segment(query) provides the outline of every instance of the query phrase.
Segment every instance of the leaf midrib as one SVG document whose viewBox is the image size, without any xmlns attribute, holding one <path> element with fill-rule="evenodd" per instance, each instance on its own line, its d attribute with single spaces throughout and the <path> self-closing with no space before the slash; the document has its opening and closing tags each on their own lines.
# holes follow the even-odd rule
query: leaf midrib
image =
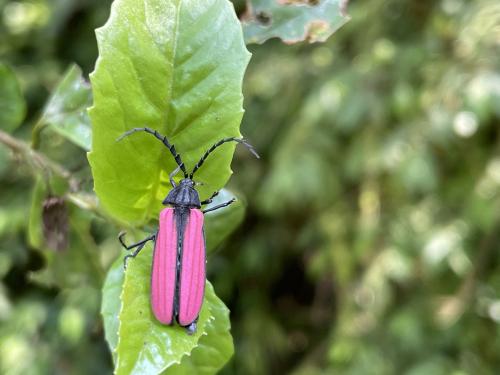
<svg viewBox="0 0 500 375">
<path fill-rule="evenodd" d="M 182 4 L 182 0 L 179 0 L 175 8 L 176 12 L 173 34 L 173 42 L 172 55 L 171 70 L 172 72 L 167 94 L 169 96 L 169 100 L 167 108 L 166 119 L 166 124 L 167 128 L 170 121 L 171 111 L 172 106 L 171 105 L 173 93 L 176 55 L 177 49 L 178 39 L 179 20 L 181 9 Z M 145 213 L 145 221 L 149 219 L 151 214 L 154 210 L 154 206 L 157 202 L 157 197 L 161 183 L 161 168 L 156 173 L 156 177 L 153 182 L 151 198 L 148 206 Z M 158 158 L 158 164 L 161 165 L 161 159 L 166 156 L 161 152 Z"/>
</svg>

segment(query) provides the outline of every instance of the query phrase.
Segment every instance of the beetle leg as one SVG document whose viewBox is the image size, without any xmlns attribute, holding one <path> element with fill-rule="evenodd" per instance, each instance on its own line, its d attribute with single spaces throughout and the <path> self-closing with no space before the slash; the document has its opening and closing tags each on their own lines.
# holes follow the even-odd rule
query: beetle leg
<svg viewBox="0 0 500 375">
<path fill-rule="evenodd" d="M 205 205 L 211 203 L 215 197 L 219 194 L 219 191 L 217 191 L 213 193 L 211 197 L 201 202 L 201 205 Z"/>
<path fill-rule="evenodd" d="M 129 246 L 126 246 L 122 238 L 125 234 L 123 231 L 119 236 L 119 240 L 126 250 L 129 250 L 135 247 L 136 247 L 136 250 L 131 254 L 126 255 L 123 260 L 124 264 L 124 269 L 128 268 L 127 267 L 129 257 L 130 258 L 135 258 L 144 247 L 148 241 L 152 240 L 155 241 L 158 232 L 155 233 L 143 240 Z"/>
<path fill-rule="evenodd" d="M 235 198 L 231 199 L 231 200 L 224 203 L 210 208 L 202 211 L 204 214 L 208 212 L 214 211 L 221 208 L 228 206 L 236 201 L 236 199 Z"/>
<path fill-rule="evenodd" d="M 143 243 L 137 247 L 137 249 L 131 254 L 126 255 L 123 260 L 124 264 L 124 269 L 128 268 L 127 267 L 129 257 L 130 258 L 135 258 L 145 245 L 146 244 L 145 242 Z"/>
<path fill-rule="evenodd" d="M 130 250 L 141 245 L 142 245 L 151 240 L 154 240 L 156 236 L 156 234 L 157 233 L 153 234 L 145 239 L 138 242 L 134 244 L 127 246 L 124 241 L 123 238 L 126 234 L 126 232 L 121 232 L 118 237 L 119 240 L 121 244 L 126 250 Z"/>
</svg>

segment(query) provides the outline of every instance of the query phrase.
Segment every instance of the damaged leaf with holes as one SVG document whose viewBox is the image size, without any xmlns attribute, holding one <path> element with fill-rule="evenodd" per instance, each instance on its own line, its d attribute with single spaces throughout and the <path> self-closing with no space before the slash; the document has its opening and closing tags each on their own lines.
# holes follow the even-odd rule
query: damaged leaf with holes
<svg viewBox="0 0 500 375">
<path fill-rule="evenodd" d="M 323 42 L 348 21 L 349 17 L 346 12 L 347 0 L 296 1 L 292 0 L 252 0 L 247 3 L 247 10 L 241 19 L 245 37 L 246 44 L 256 43 L 260 44 L 271 38 L 280 38 L 284 43 L 291 44 L 303 41 L 314 42 Z"/>
</svg>

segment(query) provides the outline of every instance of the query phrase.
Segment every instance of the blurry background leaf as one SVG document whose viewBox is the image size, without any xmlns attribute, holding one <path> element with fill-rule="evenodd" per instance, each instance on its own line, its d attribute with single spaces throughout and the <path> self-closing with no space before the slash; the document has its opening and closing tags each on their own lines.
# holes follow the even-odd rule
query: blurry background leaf
<svg viewBox="0 0 500 375">
<path fill-rule="evenodd" d="M 93 149 L 89 156 L 97 195 L 107 211 L 118 219 L 132 223 L 141 223 L 157 217 L 163 200 L 169 189 L 168 174 L 176 168 L 174 160 L 165 147 L 150 135 L 144 133 L 136 134 L 117 143 L 116 138 L 133 127 L 149 126 L 170 138 L 189 170 L 212 144 L 224 137 L 239 135 L 239 125 L 243 113 L 241 87 L 243 74 L 250 56 L 244 45 L 241 28 L 230 3 L 224 0 L 187 1 L 181 6 L 171 1 L 148 0 L 143 3 L 129 0 L 119 0 L 113 4 L 112 16 L 106 25 L 97 31 L 100 53 L 95 72 L 91 76 L 94 104 L 90 111 L 93 127 Z M 201 198 L 205 199 L 214 191 L 222 188 L 231 174 L 230 165 L 235 145 L 229 144 L 222 147 L 208 159 L 194 179 L 205 184 L 199 188 Z M 164 20 L 176 20 L 171 23 Z"/>
<path fill-rule="evenodd" d="M 44 179 L 40 175 L 36 181 L 33 188 L 31 199 L 31 205 L 29 217 L 28 228 L 28 242 L 30 246 L 40 249 L 43 248 L 45 242 L 43 236 L 42 213 L 42 205 L 47 193 Z"/>
<path fill-rule="evenodd" d="M 111 267 L 108 271 L 102 290 L 101 314 L 103 318 L 105 338 L 116 363 L 116 349 L 118 344 L 119 316 L 121 308 L 121 296 L 124 278 L 124 265 L 122 257 L 118 257 Z"/>
<path fill-rule="evenodd" d="M 0 129 L 9 132 L 11 132 L 17 128 L 21 123 L 25 116 L 26 106 L 18 81 L 14 72 L 10 67 L 3 63 L 0 63 Z"/>
<path fill-rule="evenodd" d="M 111 249 L 106 245 L 110 230 L 115 233 L 116 229 L 102 222 L 96 225 L 92 216 L 81 218 L 79 212 L 71 212 L 70 246 L 63 256 L 55 259 L 54 253 L 41 251 L 41 206 L 45 195 L 43 183 L 36 183 L 34 176 L 43 174 L 54 193 L 65 193 L 68 187 L 57 177 L 50 174 L 33 159 L 28 165 L 20 155 L 1 144 L 0 152 L 0 373 L 20 374 L 34 372 L 42 374 L 55 373 L 110 373 L 111 357 L 103 339 L 99 310 L 101 278 L 100 267 L 108 264 L 110 255 L 115 256 L 118 249 Z M 19 84 L 11 85 L 12 80 L 7 81 L 3 64 L 0 82 L 0 128 L 9 132 L 15 128 L 15 138 L 28 144 L 33 124 L 37 122 L 46 105 L 50 90 L 56 86 L 69 62 L 76 60 L 88 72 L 95 62 L 97 49 L 93 29 L 104 21 L 109 11 L 109 2 L 92 0 L 86 3 L 71 0 L 50 2 L 43 0 L 34 2 L 0 1 L 0 59 L 14 68 Z M 89 168 L 84 151 L 68 142 L 56 132 L 46 132 L 39 152 L 61 164 L 85 182 L 78 187 L 90 191 L 91 187 Z M 3 117 L 13 108 L 17 114 L 15 121 L 4 121 Z M 2 96 L 9 91 L 19 101 L 14 105 Z M 38 212 L 29 209 L 31 205 L 38 208 Z M 33 242 L 33 229 L 38 233 Z M 23 116 L 26 99 L 26 118 Z M 99 252 L 96 246 L 95 241 L 99 242 Z"/>
<path fill-rule="evenodd" d="M 271 38 L 279 38 L 287 44 L 291 44 L 303 41 L 316 42 L 323 42 L 349 20 L 345 7 L 348 1 L 338 0 L 321 0 L 317 1 L 297 0 L 284 1 L 268 0 L 249 0 L 247 4 L 247 12 L 243 15 L 242 24 L 246 43 L 262 43 Z"/>
<path fill-rule="evenodd" d="M 88 151 L 91 149 L 91 127 L 89 118 L 87 112 L 87 108 L 91 105 L 92 99 L 92 93 L 89 84 L 83 79 L 81 70 L 78 66 L 74 64 L 68 68 L 59 84 L 57 85 L 44 110 L 42 117 L 41 122 L 49 124 L 51 128 L 77 145 Z"/>
</svg>

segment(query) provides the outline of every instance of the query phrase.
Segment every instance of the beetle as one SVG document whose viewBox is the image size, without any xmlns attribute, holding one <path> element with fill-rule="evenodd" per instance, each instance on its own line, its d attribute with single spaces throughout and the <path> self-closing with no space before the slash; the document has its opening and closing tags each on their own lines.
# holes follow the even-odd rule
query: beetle
<svg viewBox="0 0 500 375">
<path fill-rule="evenodd" d="M 206 262 L 205 237 L 203 226 L 204 214 L 228 206 L 234 202 L 234 198 L 226 202 L 207 209 L 201 210 L 202 206 L 211 203 L 214 197 L 218 195 L 218 191 L 214 192 L 211 197 L 203 201 L 200 200 L 193 177 L 195 173 L 203 164 L 209 155 L 220 146 L 229 142 L 236 142 L 245 145 L 255 157 L 260 158 L 254 148 L 243 138 L 230 137 L 221 139 L 207 150 L 188 174 L 180 155 L 166 137 L 162 135 L 155 130 L 147 127 L 130 129 L 117 139 L 118 141 L 136 132 L 145 132 L 152 135 L 162 142 L 174 157 L 177 167 L 169 176 L 172 188 L 161 204 L 168 206 L 159 213 L 159 228 L 155 233 L 136 243 L 127 246 L 124 240 L 125 232 L 121 232 L 118 237 L 121 244 L 126 250 L 136 249 L 132 253 L 124 257 L 124 265 L 126 269 L 128 260 L 136 257 L 148 241 L 154 241 L 154 248 L 151 278 L 151 305 L 153 313 L 159 322 L 166 325 L 172 325 L 176 320 L 179 325 L 186 327 L 188 334 L 193 334 L 196 330 L 196 325 L 203 301 L 206 275 L 205 266 Z M 174 177 L 181 170 L 184 177 L 177 185 L 174 181 Z"/>
</svg>

